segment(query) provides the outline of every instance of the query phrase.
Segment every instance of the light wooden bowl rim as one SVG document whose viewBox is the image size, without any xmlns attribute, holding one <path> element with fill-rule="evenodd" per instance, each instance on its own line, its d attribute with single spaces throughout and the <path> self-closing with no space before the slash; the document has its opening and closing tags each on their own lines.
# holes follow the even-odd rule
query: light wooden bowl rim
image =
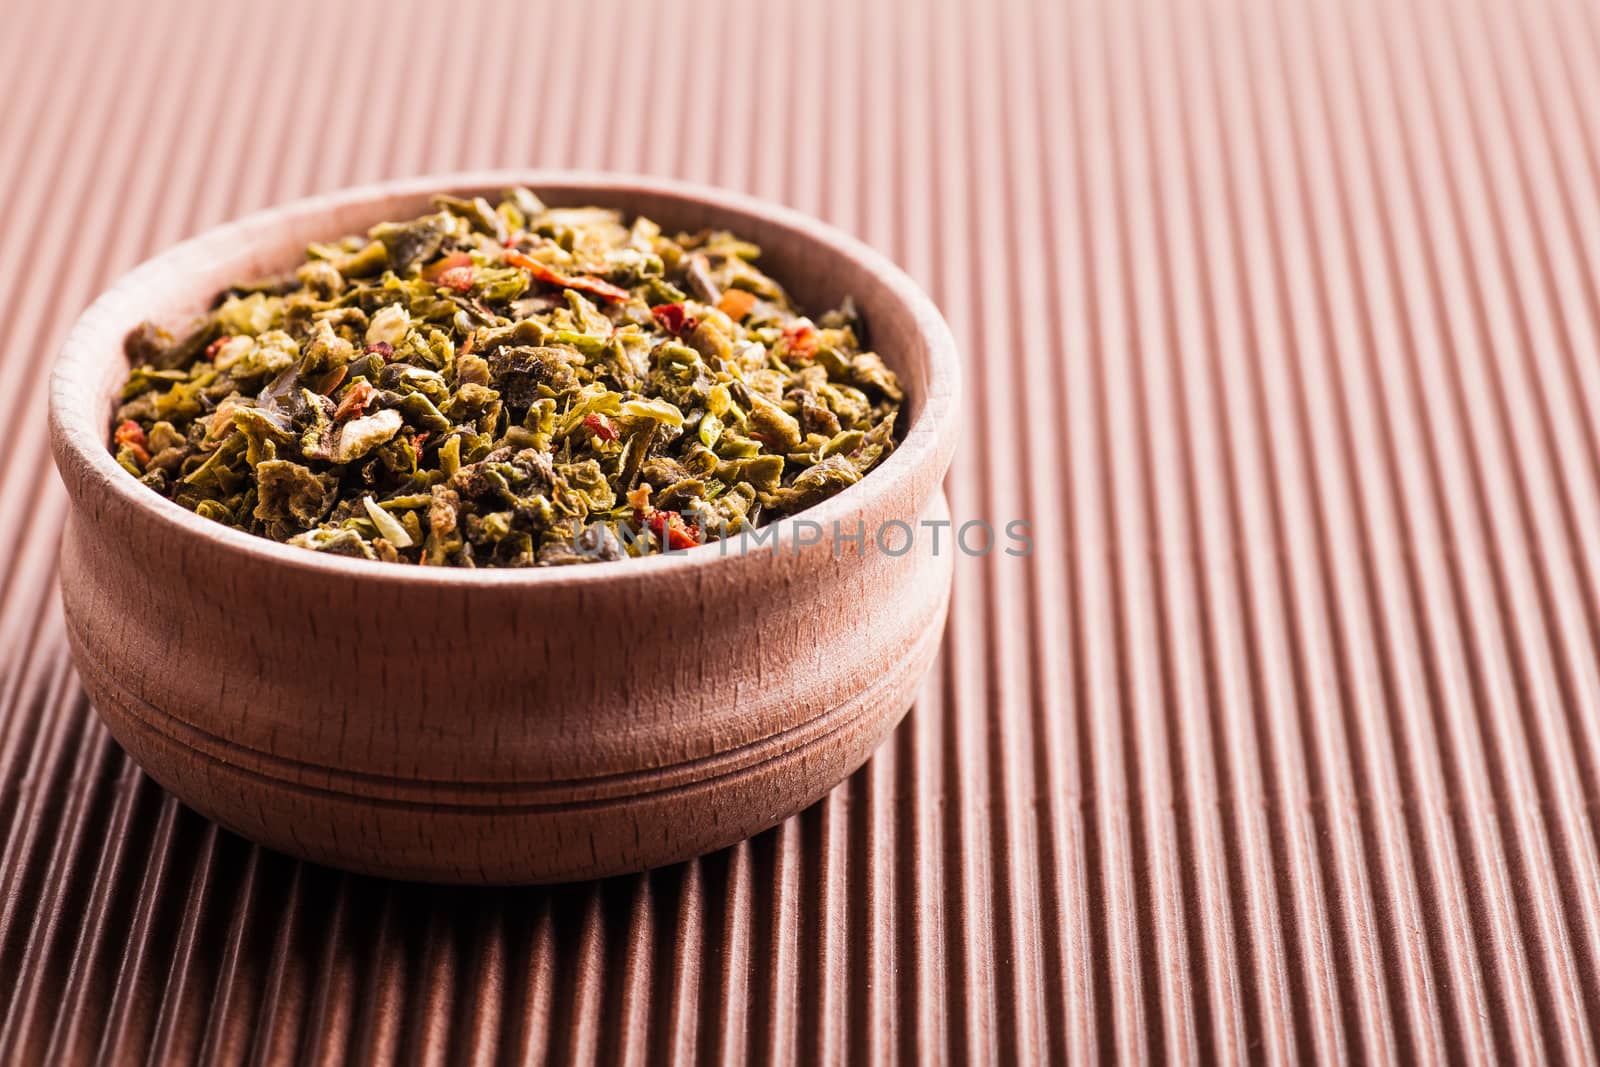
<svg viewBox="0 0 1600 1067">
<path fill-rule="evenodd" d="M 599 171 L 504 169 L 437 174 L 368 184 L 296 200 L 222 224 L 164 250 L 123 275 L 85 310 L 65 340 L 52 372 L 49 388 L 50 435 L 63 471 L 70 460 L 87 493 L 106 492 L 155 515 L 178 538 L 200 538 L 239 556 L 240 563 L 294 569 L 335 578 L 439 587 L 494 585 L 545 587 L 605 584 L 626 578 L 685 574 L 759 552 L 788 552 L 796 549 L 796 521 L 818 522 L 825 530 L 870 513 L 931 464 L 942 473 L 953 453 L 960 368 L 955 342 L 941 314 L 921 288 L 888 258 L 847 233 L 791 208 L 713 186 L 656 177 Z M 586 188 L 613 200 L 629 194 L 666 197 L 760 219 L 763 225 L 782 228 L 873 275 L 908 312 L 927 354 L 925 387 L 917 392 L 917 411 L 895 452 L 859 482 L 794 516 L 779 520 L 758 547 L 744 542 L 717 542 L 670 554 L 568 567 L 464 569 L 387 565 L 295 548 L 205 519 L 145 487 L 116 462 L 108 447 L 108 429 L 94 415 L 108 346 L 121 355 L 123 335 L 111 336 L 113 323 L 125 322 L 129 305 L 148 300 L 150 292 L 189 285 L 186 267 L 234 254 L 242 243 L 260 241 L 276 227 L 386 199 L 511 186 Z"/>
</svg>

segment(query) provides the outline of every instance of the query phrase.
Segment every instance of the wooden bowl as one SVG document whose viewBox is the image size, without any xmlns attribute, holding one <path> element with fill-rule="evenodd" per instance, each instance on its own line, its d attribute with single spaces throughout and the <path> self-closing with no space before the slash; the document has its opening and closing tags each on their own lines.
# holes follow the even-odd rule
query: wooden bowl
<svg viewBox="0 0 1600 1067">
<path fill-rule="evenodd" d="M 157 781 L 195 808 L 241 834 L 291 854 L 363 872 L 442 883 L 556 882 L 636 871 L 712 851 L 771 826 L 815 801 L 861 764 L 904 714 L 941 641 L 954 562 L 948 532 L 935 553 L 924 528 L 904 552 L 906 528 L 949 517 L 940 486 L 954 448 L 958 356 L 937 309 L 899 269 L 860 243 L 797 213 L 719 190 L 635 177 L 508 171 L 436 177 L 357 188 L 257 214 L 187 241 L 136 268 L 87 309 L 67 339 L 50 383 L 50 443 L 72 503 L 61 555 L 63 600 L 76 664 L 93 702 L 117 739 Z M 423 212 L 432 192 L 489 193 L 524 183 L 555 204 L 601 204 L 651 216 L 670 229 L 728 228 L 761 244 L 764 265 L 807 308 L 821 310 L 853 295 L 878 350 L 907 386 L 903 445 L 856 486 L 774 527 L 769 541 L 707 545 L 676 555 L 546 570 L 444 571 L 344 559 L 282 545 L 201 519 L 146 488 L 116 465 L 107 446 L 110 415 L 127 370 L 121 340 L 145 318 L 180 329 L 229 283 L 279 271 L 298 261 L 306 244 Z M 865 528 L 865 544 L 832 537 Z"/>
</svg>

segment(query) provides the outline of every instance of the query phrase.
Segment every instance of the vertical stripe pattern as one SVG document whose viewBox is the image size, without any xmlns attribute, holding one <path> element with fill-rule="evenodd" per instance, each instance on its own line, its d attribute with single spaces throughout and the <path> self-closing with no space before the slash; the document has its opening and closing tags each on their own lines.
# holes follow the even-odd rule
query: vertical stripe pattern
<svg viewBox="0 0 1600 1067">
<path fill-rule="evenodd" d="M 0 40 L 0 373 L 0 543 L 0 1063 L 430 1063 L 1315 1061 L 1595 1062 L 1600 1038 L 1600 85 L 1600 7 L 1578 0 L 1297 0 L 685 1 L 229 4 L 12 1 Z M 489 166 L 580 167 L 667 174 L 749 191 L 824 217 L 888 253 L 929 289 L 954 327 L 967 368 L 966 435 L 947 484 L 956 523 L 1028 521 L 1035 552 L 961 555 L 946 641 L 912 715 L 869 764 L 807 813 L 732 849 L 671 869 L 581 886 L 474 892 L 385 883 L 290 861 L 213 827 L 146 780 L 94 718 L 67 657 L 54 568 L 66 503 L 44 445 L 48 361 L 74 316 L 113 276 L 180 237 L 271 202 L 377 178 Z"/>
</svg>

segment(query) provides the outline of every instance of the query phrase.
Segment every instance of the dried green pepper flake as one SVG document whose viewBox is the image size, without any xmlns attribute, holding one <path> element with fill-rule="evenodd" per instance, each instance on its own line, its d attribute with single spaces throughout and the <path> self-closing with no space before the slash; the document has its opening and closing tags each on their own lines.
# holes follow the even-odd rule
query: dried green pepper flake
<svg viewBox="0 0 1600 1067">
<path fill-rule="evenodd" d="M 308 248 L 305 263 L 284 276 L 232 287 L 179 339 L 146 322 L 125 340 L 130 369 L 111 428 L 109 445 L 119 464 L 149 487 L 206 518 L 308 549 L 364 559 L 464 567 L 564 565 L 681 549 L 724 537 L 808 507 L 856 482 L 891 452 L 903 389 L 883 360 L 861 347 L 861 323 L 852 304 L 806 318 L 756 265 L 760 249 L 725 232 L 667 235 L 654 222 L 595 207 L 548 207 L 527 189 L 512 189 L 498 200 L 435 196 L 432 213 Z"/>
</svg>

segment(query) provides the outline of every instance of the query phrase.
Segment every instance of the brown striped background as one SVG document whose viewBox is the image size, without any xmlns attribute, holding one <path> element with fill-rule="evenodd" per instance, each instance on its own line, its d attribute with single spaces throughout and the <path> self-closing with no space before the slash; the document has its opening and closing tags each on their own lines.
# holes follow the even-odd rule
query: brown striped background
<svg viewBox="0 0 1600 1067">
<path fill-rule="evenodd" d="M 1600 7 L 1571 0 L 1133 2 L 764 0 L 504 2 L 0 0 L 0 426 L 0 952 L 0 1063 L 1013 1060 L 1595 1060 L 1600 989 L 1600 355 Z M 277 200 L 365 180 L 472 166 L 571 166 L 665 173 L 744 189 L 831 219 L 904 263 L 946 310 L 967 359 L 969 435 L 948 481 L 956 516 L 1034 521 L 1036 555 L 961 560 L 944 653 L 911 718 L 870 764 L 811 811 L 729 852 L 644 876 L 554 889 L 466 892 L 381 883 L 291 862 L 213 828 L 147 782 L 97 725 L 67 660 L 53 566 L 65 500 L 44 448 L 44 370 L 70 319 L 116 273 L 186 233 Z"/>
</svg>

